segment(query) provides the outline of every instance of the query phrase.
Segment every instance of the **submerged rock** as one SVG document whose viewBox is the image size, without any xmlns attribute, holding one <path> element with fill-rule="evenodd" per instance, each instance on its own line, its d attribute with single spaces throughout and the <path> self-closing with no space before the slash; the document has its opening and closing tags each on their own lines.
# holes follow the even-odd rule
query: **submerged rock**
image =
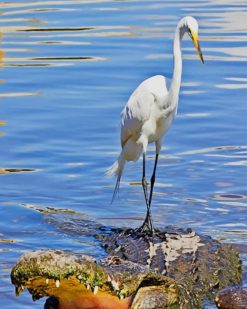
<svg viewBox="0 0 247 309">
<path fill-rule="evenodd" d="M 153 238 L 137 229 L 114 229 L 110 235 L 104 236 L 97 235 L 102 239 L 102 244 L 108 255 L 104 260 L 97 261 L 87 256 L 77 256 L 60 251 L 51 250 L 34 252 L 23 255 L 12 270 L 11 275 L 12 282 L 16 287 L 17 295 L 26 287 L 35 299 L 45 296 L 53 296 L 65 308 L 102 308 L 106 309 L 115 308 L 149 309 L 156 308 L 201 308 L 205 299 L 212 299 L 215 292 L 228 286 L 238 284 L 241 279 L 241 263 L 238 255 L 232 247 L 218 242 L 209 237 L 196 234 L 190 230 L 186 230 L 171 228 L 156 230 Z"/>
</svg>

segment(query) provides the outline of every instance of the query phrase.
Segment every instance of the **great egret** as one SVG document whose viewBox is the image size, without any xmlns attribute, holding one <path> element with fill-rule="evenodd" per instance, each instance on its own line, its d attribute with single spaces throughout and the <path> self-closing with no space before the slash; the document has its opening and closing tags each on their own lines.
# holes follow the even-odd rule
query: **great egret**
<svg viewBox="0 0 247 309">
<path fill-rule="evenodd" d="M 175 33 L 173 45 L 174 66 L 172 79 L 169 90 L 166 88 L 166 77 L 159 75 L 153 76 L 143 81 L 132 94 L 129 99 L 121 114 L 121 142 L 122 150 L 117 160 L 105 173 L 110 176 L 117 175 L 117 180 L 112 201 L 113 201 L 118 190 L 122 174 L 126 161 L 137 161 L 143 153 L 143 162 L 142 185 L 147 208 L 146 217 L 141 228 L 142 231 L 147 231 L 153 233 L 153 228 L 150 210 L 155 180 L 156 170 L 159 155 L 161 148 L 163 137 L 171 125 L 177 112 L 179 94 L 181 82 L 182 66 L 181 41 L 185 33 L 188 33 L 192 40 L 202 62 L 204 62 L 199 43 L 198 36 L 198 24 L 195 18 L 187 16 L 179 20 Z M 145 171 L 145 159 L 148 144 L 155 141 L 156 149 L 156 153 L 153 172 L 151 179 L 151 183 L 150 194 L 148 195 Z"/>
</svg>

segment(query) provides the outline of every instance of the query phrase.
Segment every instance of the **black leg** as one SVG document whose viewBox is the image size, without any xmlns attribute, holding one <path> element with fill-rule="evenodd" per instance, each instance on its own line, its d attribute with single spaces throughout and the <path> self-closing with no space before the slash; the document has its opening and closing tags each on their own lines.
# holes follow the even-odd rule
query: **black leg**
<svg viewBox="0 0 247 309">
<path fill-rule="evenodd" d="M 146 217 L 142 226 L 141 229 L 143 231 L 147 230 L 150 231 L 152 236 L 154 235 L 154 233 L 152 221 L 151 210 L 151 206 L 153 191 L 155 180 L 156 173 L 156 169 L 158 161 L 159 154 L 156 154 L 155 160 L 153 173 L 151 179 L 151 187 L 150 191 L 149 200 L 147 206 L 147 210 Z"/>
<path fill-rule="evenodd" d="M 144 193 L 145 200 L 147 209 L 146 217 L 141 227 L 140 226 L 140 231 L 143 232 L 149 232 L 150 230 L 150 223 L 149 225 L 150 215 L 149 202 L 147 186 L 146 175 L 145 176 L 146 170 L 145 153 L 143 153 L 143 168 L 142 181 L 142 185 Z"/>
<path fill-rule="evenodd" d="M 145 165 L 145 153 L 143 153 L 143 168 L 142 181 L 142 185 L 144 193 L 145 200 L 147 208 L 148 208 L 149 204 L 148 199 L 147 184 L 147 183 L 145 175 L 146 166 Z"/>
<path fill-rule="evenodd" d="M 154 233 L 153 228 L 151 212 L 150 206 L 147 206 L 147 211 L 145 219 L 140 229 L 143 232 L 147 232 L 151 234 L 152 237 Z"/>
<path fill-rule="evenodd" d="M 152 199 L 154 184 L 155 183 L 156 169 L 158 160 L 159 154 L 156 154 L 154 166 L 153 173 L 151 179 L 151 186 L 149 198 L 149 209 L 151 206 Z"/>
</svg>

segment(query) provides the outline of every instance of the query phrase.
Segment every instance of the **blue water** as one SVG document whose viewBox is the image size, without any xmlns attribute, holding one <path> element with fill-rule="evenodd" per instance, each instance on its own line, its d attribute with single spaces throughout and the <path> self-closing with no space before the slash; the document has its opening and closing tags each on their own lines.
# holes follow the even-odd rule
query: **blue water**
<svg viewBox="0 0 247 309">
<path fill-rule="evenodd" d="M 201 45 L 206 64 L 201 64 L 192 44 L 188 38 L 183 41 L 183 81 L 180 97 L 178 115 L 165 139 L 159 162 L 153 205 L 153 215 L 156 226 L 175 224 L 181 227 L 191 227 L 198 232 L 208 234 L 218 239 L 244 246 L 247 244 L 247 207 L 246 172 L 247 160 L 246 115 L 247 75 L 246 71 L 247 53 L 247 3 L 231 0 L 223 2 L 219 0 L 193 1 L 84 1 L 80 0 L 16 1 L 0 3 L 0 168 L 29 168 L 35 171 L 0 174 L 1 193 L 0 198 L 0 290 L 1 308 L 42 308 L 43 300 L 33 303 L 29 294 L 25 292 L 17 299 L 10 281 L 10 270 L 23 252 L 43 248 L 58 248 L 69 251 L 86 253 L 99 257 L 104 253 L 97 242 L 90 235 L 82 236 L 80 232 L 80 220 L 91 219 L 101 224 L 119 226 L 139 226 L 145 216 L 145 206 L 140 182 L 142 162 L 127 165 L 122 181 L 119 197 L 114 204 L 110 205 L 115 180 L 104 178 L 104 171 L 116 158 L 120 150 L 119 135 L 120 113 L 130 94 L 141 81 L 152 75 L 161 74 L 171 78 L 172 68 L 172 40 L 177 22 L 183 15 L 192 15 L 199 20 Z M 148 156 L 148 174 L 151 174 L 154 156 L 154 147 L 150 144 Z M 241 255 L 246 262 L 246 253 Z"/>
</svg>

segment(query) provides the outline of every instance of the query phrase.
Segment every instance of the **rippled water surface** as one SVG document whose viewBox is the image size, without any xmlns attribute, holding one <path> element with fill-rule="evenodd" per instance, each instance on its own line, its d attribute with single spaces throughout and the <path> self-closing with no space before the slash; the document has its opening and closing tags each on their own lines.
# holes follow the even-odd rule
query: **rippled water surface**
<svg viewBox="0 0 247 309">
<path fill-rule="evenodd" d="M 104 171 L 115 159 L 120 149 L 119 140 L 119 123 L 121 110 L 133 90 L 143 79 L 156 74 L 164 74 L 171 79 L 172 67 L 172 39 L 177 22 L 182 15 L 194 15 L 200 22 L 201 45 L 206 65 L 201 64 L 189 39 L 183 41 L 184 69 L 178 116 L 165 139 L 159 164 L 153 204 L 153 214 L 156 226 L 173 224 L 183 227 L 189 227 L 217 238 L 240 245 L 244 249 L 247 244 L 247 201 L 246 178 L 247 152 L 246 124 L 247 54 L 247 6 L 245 2 L 232 0 L 182 1 L 133 1 L 75 0 L 25 1 L 14 0 L 0 3 L 0 175 L 1 186 L 0 205 L 0 290 L 1 308 L 42 308 L 43 300 L 33 303 L 27 292 L 16 298 L 9 276 L 10 270 L 20 255 L 27 251 L 42 248 L 58 248 L 69 251 L 89 253 L 99 258 L 103 253 L 97 242 L 88 234 L 81 236 L 80 219 L 92 219 L 100 224 L 119 226 L 138 226 L 144 218 L 145 208 L 140 180 L 142 166 L 141 161 L 127 165 L 118 199 L 113 205 L 109 205 L 115 181 L 104 177 Z M 154 153 L 151 145 L 148 160 L 149 175 L 153 165 Z M 241 255 L 246 262 L 246 253 Z"/>
</svg>

